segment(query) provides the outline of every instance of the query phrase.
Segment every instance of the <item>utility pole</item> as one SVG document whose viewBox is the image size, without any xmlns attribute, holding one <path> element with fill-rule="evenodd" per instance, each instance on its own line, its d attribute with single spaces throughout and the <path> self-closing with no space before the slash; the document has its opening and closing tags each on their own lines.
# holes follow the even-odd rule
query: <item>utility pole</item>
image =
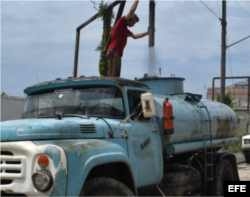
<svg viewBox="0 0 250 197">
<path fill-rule="evenodd" d="M 154 36 L 155 30 L 155 0 L 150 0 L 149 5 L 149 47 L 154 46 L 154 41 L 155 41 L 154 37 L 156 36 Z"/>
<path fill-rule="evenodd" d="M 226 66 L 226 52 L 227 48 L 226 43 L 226 29 L 227 25 L 226 16 L 226 0 L 222 0 L 222 17 L 221 21 L 222 29 L 221 49 L 221 79 L 220 96 L 220 101 L 221 103 L 225 103 L 225 84 Z"/>
</svg>

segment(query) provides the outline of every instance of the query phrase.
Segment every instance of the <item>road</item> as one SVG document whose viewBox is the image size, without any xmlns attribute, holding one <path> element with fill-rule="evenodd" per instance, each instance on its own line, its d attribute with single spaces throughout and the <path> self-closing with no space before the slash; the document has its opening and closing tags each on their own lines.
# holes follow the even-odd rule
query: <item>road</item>
<svg viewBox="0 0 250 197">
<path fill-rule="evenodd" d="M 250 164 L 242 163 L 237 165 L 238 169 L 239 176 L 241 181 L 250 181 Z"/>
<path fill-rule="evenodd" d="M 237 161 L 238 165 L 237 164 L 239 176 L 241 181 L 250 181 L 250 164 L 246 164 L 245 161 L 243 154 L 239 153 L 237 153 L 236 155 L 235 153 Z"/>
</svg>

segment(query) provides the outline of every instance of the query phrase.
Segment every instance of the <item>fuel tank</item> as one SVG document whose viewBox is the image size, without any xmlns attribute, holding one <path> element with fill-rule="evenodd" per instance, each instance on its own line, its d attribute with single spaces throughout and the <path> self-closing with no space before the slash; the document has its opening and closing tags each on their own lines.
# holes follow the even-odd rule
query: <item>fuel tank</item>
<svg viewBox="0 0 250 197">
<path fill-rule="evenodd" d="M 163 146 L 166 150 L 167 154 L 171 155 L 200 149 L 206 146 L 221 147 L 225 145 L 236 143 L 239 139 L 235 137 L 238 129 L 238 121 L 237 116 L 233 110 L 233 109 L 226 105 L 221 103 L 203 99 L 201 95 L 187 93 L 183 93 L 180 89 L 178 84 L 180 84 L 180 78 L 177 78 L 175 83 L 174 78 L 162 80 L 161 78 L 153 78 L 141 80 L 150 87 L 154 95 L 156 112 L 156 121 L 162 133 L 163 139 Z M 164 121 L 170 121 L 169 118 L 164 117 L 164 105 L 167 100 L 172 106 L 172 116 L 171 121 L 173 121 L 173 133 L 166 133 L 164 127 Z M 168 87 L 174 84 L 171 89 L 171 94 L 165 95 L 167 86 Z M 157 89 L 158 80 L 161 84 L 161 88 Z M 171 79 L 171 84 L 166 83 Z M 164 82 L 168 85 L 164 88 Z M 176 88 L 176 92 L 172 91 Z M 210 136 L 212 140 L 210 144 Z"/>
</svg>

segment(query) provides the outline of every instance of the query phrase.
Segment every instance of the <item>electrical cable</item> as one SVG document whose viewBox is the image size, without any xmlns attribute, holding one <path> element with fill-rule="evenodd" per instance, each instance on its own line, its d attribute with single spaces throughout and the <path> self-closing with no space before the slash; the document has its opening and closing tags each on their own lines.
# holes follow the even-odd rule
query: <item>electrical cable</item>
<svg viewBox="0 0 250 197">
<path fill-rule="evenodd" d="M 219 1 L 217 0 L 217 6 L 220 17 L 221 15 L 221 9 L 219 7 Z"/>
<path fill-rule="evenodd" d="M 249 17 L 250 15 L 238 2 L 234 0 L 234 2 L 246 13 Z"/>
<path fill-rule="evenodd" d="M 248 2 L 250 6 L 250 1 L 248 0 L 246 0 L 247 4 Z"/>
<path fill-rule="evenodd" d="M 250 7 L 250 2 L 244 1 L 246 4 L 247 5 Z"/>
<path fill-rule="evenodd" d="M 210 10 L 210 12 L 214 14 L 220 21 L 222 19 L 210 8 L 202 1 L 200 0 L 201 3 L 209 10 Z"/>
</svg>

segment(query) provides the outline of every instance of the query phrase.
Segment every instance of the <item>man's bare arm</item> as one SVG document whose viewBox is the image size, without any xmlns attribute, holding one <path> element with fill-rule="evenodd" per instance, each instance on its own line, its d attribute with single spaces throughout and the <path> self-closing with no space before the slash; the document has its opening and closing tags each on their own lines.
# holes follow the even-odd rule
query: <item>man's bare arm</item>
<svg viewBox="0 0 250 197">
<path fill-rule="evenodd" d="M 132 34 L 131 37 L 135 39 L 141 38 L 149 34 L 148 30 L 147 32 L 138 34 Z"/>
<path fill-rule="evenodd" d="M 132 6 L 129 12 L 125 17 L 127 20 L 133 13 L 134 15 L 134 13 L 136 10 L 137 6 L 139 2 L 139 0 L 136 0 Z"/>
</svg>

